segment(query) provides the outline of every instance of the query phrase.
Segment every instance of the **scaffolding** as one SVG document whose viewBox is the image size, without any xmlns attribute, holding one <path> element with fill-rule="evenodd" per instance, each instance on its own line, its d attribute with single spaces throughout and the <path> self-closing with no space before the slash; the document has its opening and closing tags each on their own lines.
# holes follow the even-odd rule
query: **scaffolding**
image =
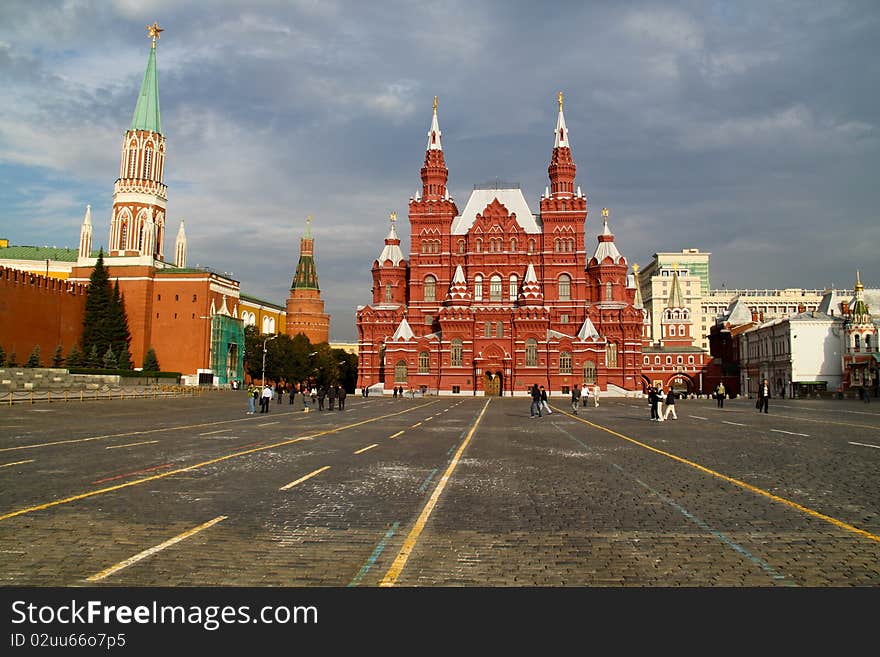
<svg viewBox="0 0 880 657">
<path fill-rule="evenodd" d="M 243 321 L 227 315 L 216 314 L 212 316 L 211 349 L 211 367 L 213 371 L 215 384 L 226 385 L 236 381 L 242 382 L 244 378 L 244 358 L 245 342 Z"/>
</svg>

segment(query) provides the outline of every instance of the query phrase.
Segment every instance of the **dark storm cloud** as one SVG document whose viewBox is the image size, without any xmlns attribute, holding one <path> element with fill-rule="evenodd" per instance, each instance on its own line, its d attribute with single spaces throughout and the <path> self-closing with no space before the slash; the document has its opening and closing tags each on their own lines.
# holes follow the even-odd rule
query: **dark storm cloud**
<svg viewBox="0 0 880 657">
<path fill-rule="evenodd" d="M 0 9 L 0 80 L 8 92 L 0 100 L 0 231 L 17 243 L 75 244 L 85 203 L 92 203 L 96 242 L 105 242 L 121 137 L 130 120 L 149 48 L 143 26 L 156 19 L 165 29 L 157 52 L 163 128 L 168 140 L 169 234 L 186 218 L 191 262 L 234 273 L 247 293 L 283 304 L 296 262 L 305 215 L 312 214 L 321 286 L 336 339 L 353 339 L 353 306 L 370 302 L 370 264 L 381 249 L 390 209 L 405 217 L 408 198 L 418 189 L 432 96 L 440 96 L 440 120 L 452 194 L 462 208 L 473 184 L 496 178 L 520 182 L 533 210 L 546 183 L 559 88 L 565 92 L 565 109 L 580 184 L 591 200 L 586 243 L 593 249 L 599 207 L 609 206 L 618 245 L 631 262 L 645 263 L 654 252 L 693 247 L 712 252 L 712 283 L 736 287 L 849 286 L 859 265 L 866 283 L 877 285 L 878 133 L 880 60 L 875 45 L 880 13 L 875 3 L 652 2 L 618 3 L 450 2 L 446 3 L 216 2 L 206 4 L 120 0 L 116 2 L 5 2 Z M 403 220 L 397 226 L 406 246 L 408 228 Z"/>
</svg>

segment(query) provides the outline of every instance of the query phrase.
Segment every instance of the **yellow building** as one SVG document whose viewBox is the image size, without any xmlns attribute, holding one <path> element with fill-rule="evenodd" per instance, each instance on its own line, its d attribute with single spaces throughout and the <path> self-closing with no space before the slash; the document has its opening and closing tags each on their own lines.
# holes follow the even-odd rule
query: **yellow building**
<svg viewBox="0 0 880 657">
<path fill-rule="evenodd" d="M 246 326 L 255 326 L 261 334 L 267 334 L 272 335 L 285 332 L 286 323 L 286 311 L 281 305 L 263 300 L 244 294 L 240 294 L 239 303 L 239 316 Z"/>
</svg>

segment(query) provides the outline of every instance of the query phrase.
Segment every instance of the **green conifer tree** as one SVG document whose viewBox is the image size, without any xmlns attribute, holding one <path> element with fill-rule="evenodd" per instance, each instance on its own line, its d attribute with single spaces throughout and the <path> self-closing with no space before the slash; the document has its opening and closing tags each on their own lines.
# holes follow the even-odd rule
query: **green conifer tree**
<svg viewBox="0 0 880 657">
<path fill-rule="evenodd" d="M 91 275 L 89 285 L 86 290 L 85 307 L 81 342 L 84 353 L 89 354 L 90 361 L 93 347 L 96 354 L 95 363 L 90 362 L 89 366 L 100 367 L 100 357 L 96 355 L 104 353 L 111 342 L 112 338 L 109 327 L 109 320 L 113 298 L 108 273 L 103 260 L 103 251 L 101 250 Z"/>
<path fill-rule="evenodd" d="M 97 346 L 93 344 L 91 348 L 88 353 L 85 364 L 87 367 L 95 369 L 100 369 L 102 365 L 101 359 L 98 353 Z"/>
<path fill-rule="evenodd" d="M 151 346 L 145 354 L 143 365 L 143 371 L 148 372 L 156 372 L 160 371 L 160 368 L 156 354 L 153 348 Z"/>
<path fill-rule="evenodd" d="M 107 350 L 104 354 L 102 360 L 102 364 L 105 369 L 116 369 L 117 365 L 117 356 L 113 351 L 112 346 L 108 346 Z"/>
<path fill-rule="evenodd" d="M 58 344 L 55 351 L 52 361 L 52 368 L 61 368 L 64 362 L 63 351 L 63 346 L 60 344 Z"/>
<path fill-rule="evenodd" d="M 83 361 L 84 357 L 77 344 L 73 344 L 66 360 L 67 368 L 80 367 L 83 365 Z"/>
<path fill-rule="evenodd" d="M 0 348 L 0 367 L 2 367 L 6 365 L 6 354 L 1 345 Z"/>
<path fill-rule="evenodd" d="M 40 346 L 36 345 L 34 348 L 25 365 L 26 368 L 37 368 L 41 367 L 41 353 Z"/>
<path fill-rule="evenodd" d="M 14 351 L 10 354 L 7 366 L 13 368 L 18 367 L 17 359 L 17 355 L 15 351 Z"/>
<path fill-rule="evenodd" d="M 131 338 L 125 307 L 124 296 L 120 294 L 118 278 L 114 284 L 108 315 L 108 333 L 110 337 L 110 344 L 117 355 L 117 363 L 120 369 L 132 369 L 129 347 Z"/>
</svg>

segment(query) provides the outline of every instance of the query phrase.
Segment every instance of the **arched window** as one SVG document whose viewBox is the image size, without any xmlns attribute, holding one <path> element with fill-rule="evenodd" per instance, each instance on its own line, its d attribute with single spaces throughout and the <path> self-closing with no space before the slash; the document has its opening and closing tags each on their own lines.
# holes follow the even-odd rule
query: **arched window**
<svg viewBox="0 0 880 657">
<path fill-rule="evenodd" d="M 436 300 L 436 279 L 433 275 L 429 275 L 425 278 L 424 285 L 424 293 L 423 297 L 424 301 L 430 301 L 432 302 Z"/>
<path fill-rule="evenodd" d="M 525 347 L 525 367 L 538 367 L 537 344 L 537 340 L 530 338 L 526 340 Z"/>
<path fill-rule="evenodd" d="M 560 374 L 572 374 L 572 357 L 570 352 L 562 352 L 560 355 L 559 368 Z"/>
<path fill-rule="evenodd" d="M 679 336 L 684 337 L 686 336 L 685 329 L 684 325 L 679 325 L 678 328 L 678 332 Z"/>
<path fill-rule="evenodd" d="M 474 301 L 482 301 L 483 297 L 483 279 L 481 275 L 475 275 L 474 292 Z"/>
<path fill-rule="evenodd" d="M 865 339 L 865 347 L 866 351 L 871 351 L 871 336 L 866 334 Z"/>
<path fill-rule="evenodd" d="M 502 301 L 502 280 L 500 275 L 493 275 L 490 279 L 490 301 L 498 302 Z"/>
<path fill-rule="evenodd" d="M 482 239 L 477 238 L 476 243 L 476 252 L 481 253 L 482 251 Z"/>
<path fill-rule="evenodd" d="M 466 252 L 466 248 L 465 241 L 463 240 L 459 240 L 458 245 L 458 250 L 460 254 L 464 254 Z"/>
<path fill-rule="evenodd" d="M 661 357 L 659 356 L 655 356 L 655 363 L 656 365 L 660 365 L 661 363 Z"/>
<path fill-rule="evenodd" d="M 135 178 L 137 159 L 137 155 L 136 144 L 132 142 L 129 149 L 128 154 L 128 178 Z"/>
<path fill-rule="evenodd" d="M 559 252 L 560 250 L 560 241 L 558 238 L 554 240 L 554 250 L 555 252 Z"/>
<path fill-rule="evenodd" d="M 511 301 L 515 301 L 517 299 L 518 291 L 518 278 L 516 274 L 511 274 L 509 280 L 509 296 Z"/>
<path fill-rule="evenodd" d="M 607 301 L 609 301 L 613 299 L 613 287 L 611 282 L 607 282 L 605 287 L 606 291 L 606 295 L 605 296 Z"/>
<path fill-rule="evenodd" d="M 666 356 L 666 364 L 671 366 L 672 362 L 671 356 Z"/>
<path fill-rule="evenodd" d="M 644 359 L 644 363 L 645 365 L 649 365 L 650 363 L 650 358 L 647 356 L 645 356 Z"/>
<path fill-rule="evenodd" d="M 672 337 L 676 336 L 676 327 L 673 325 L 669 325 L 667 328 L 669 337 Z"/>
<path fill-rule="evenodd" d="M 496 337 L 499 338 L 503 338 L 503 322 L 501 321 L 497 321 L 496 324 Z"/>
<path fill-rule="evenodd" d="M 151 146 L 147 146 L 144 152 L 144 156 L 143 179 L 149 179 L 151 174 L 152 168 L 152 156 L 153 152 Z"/>
<path fill-rule="evenodd" d="M 617 368 L 617 345 L 613 343 L 609 343 L 606 347 L 606 366 L 610 368 Z"/>
<path fill-rule="evenodd" d="M 385 288 L 385 301 L 387 302 L 391 302 L 392 300 L 392 284 L 390 283 L 386 283 Z"/>
<path fill-rule="evenodd" d="M 396 363 L 395 368 L 395 383 L 407 383 L 407 365 L 405 360 L 401 360 Z"/>
<path fill-rule="evenodd" d="M 594 361 L 589 360 L 584 363 L 583 368 L 583 385 L 592 385 L 596 383 L 596 365 Z"/>
<path fill-rule="evenodd" d="M 262 322 L 262 333 L 265 334 L 269 333 L 269 318 L 264 316 Z"/>
<path fill-rule="evenodd" d="M 462 367 L 462 362 L 463 344 L 461 339 L 457 338 L 452 340 L 451 347 L 451 367 Z"/>
<path fill-rule="evenodd" d="M 677 356 L 677 364 L 682 364 L 683 362 L 683 357 L 681 356 Z"/>
<path fill-rule="evenodd" d="M 529 253 L 533 253 L 535 249 L 535 241 L 534 239 L 530 239 L 528 243 L 528 251 Z"/>
<path fill-rule="evenodd" d="M 517 250 L 518 242 L 516 238 L 511 238 L 510 243 L 510 250 L 511 252 L 515 252 Z"/>
<path fill-rule="evenodd" d="M 566 301 L 571 300 L 571 278 L 566 273 L 559 276 L 558 289 L 559 300 Z"/>
<path fill-rule="evenodd" d="M 419 353 L 418 360 L 418 370 L 419 374 L 428 374 L 430 365 L 429 354 L 426 350 Z"/>
<path fill-rule="evenodd" d="M 688 356 L 688 363 L 690 364 L 694 364 L 694 357 L 692 356 Z"/>
<path fill-rule="evenodd" d="M 860 351 L 860 335 L 855 333 L 854 338 L 854 347 L 856 351 Z"/>
<path fill-rule="evenodd" d="M 484 337 L 489 338 L 491 337 L 492 329 L 492 322 L 487 320 L 484 324 Z"/>
<path fill-rule="evenodd" d="M 269 318 L 269 333 L 270 333 L 274 334 L 276 329 L 275 323 L 275 319 L 273 318 Z"/>
</svg>

